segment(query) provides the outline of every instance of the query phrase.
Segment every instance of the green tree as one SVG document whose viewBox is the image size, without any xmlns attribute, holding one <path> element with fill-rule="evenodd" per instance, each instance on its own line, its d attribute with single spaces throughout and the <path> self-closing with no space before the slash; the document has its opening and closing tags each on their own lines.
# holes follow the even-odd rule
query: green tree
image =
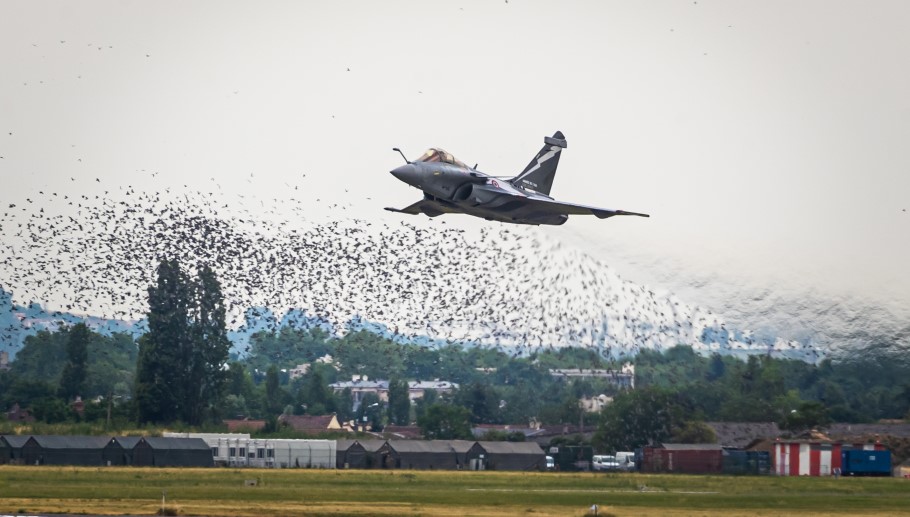
<svg viewBox="0 0 910 517">
<path fill-rule="evenodd" d="M 716 381 L 722 378 L 726 371 L 726 367 L 723 356 L 717 353 L 711 355 L 711 360 L 708 372 L 706 376 L 706 381 Z"/>
<path fill-rule="evenodd" d="M 828 410 L 823 404 L 813 401 L 801 401 L 797 406 L 785 413 L 783 419 L 778 422 L 782 428 L 792 432 L 826 426 L 831 422 L 829 415 Z"/>
<path fill-rule="evenodd" d="M 228 368 L 227 393 L 236 396 L 241 396 L 247 399 L 253 397 L 254 387 L 252 379 L 242 363 L 238 362 L 231 362 Z"/>
<path fill-rule="evenodd" d="M 0 402 L 2 402 L 4 407 L 9 407 L 17 403 L 23 408 L 31 407 L 36 401 L 46 399 L 55 398 L 56 392 L 54 385 L 44 381 L 22 376 L 11 374 L 6 383 L 9 387 L 0 393 Z"/>
<path fill-rule="evenodd" d="M 176 261 L 162 260 L 157 269 L 157 284 L 149 289 L 148 332 L 141 337 L 137 367 L 136 395 L 139 422 L 171 422 L 185 416 L 187 404 L 185 391 L 188 377 L 192 374 L 192 338 L 190 322 L 190 291 L 188 279 Z"/>
<path fill-rule="evenodd" d="M 474 436 L 471 431 L 470 420 L 471 415 L 468 409 L 460 406 L 444 404 L 433 404 L 427 408 L 425 413 L 418 421 L 418 425 L 421 429 L 423 436 L 427 439 L 441 439 L 445 440 L 458 439 L 470 439 Z"/>
<path fill-rule="evenodd" d="M 548 404 L 541 408 L 540 414 L 540 418 L 542 422 L 554 424 L 569 424 L 578 425 L 583 421 L 584 411 L 578 398 L 568 393 L 561 402 Z"/>
<path fill-rule="evenodd" d="M 910 419 L 910 384 L 904 384 L 898 393 L 895 397 L 895 405 L 903 416 L 905 420 Z"/>
<path fill-rule="evenodd" d="M 496 392 L 493 387 L 486 383 L 474 382 L 464 389 L 458 391 L 455 398 L 456 403 L 469 409 L 472 423 L 495 423 L 497 420 L 497 410 L 499 402 Z"/>
<path fill-rule="evenodd" d="M 157 269 L 157 284 L 149 288 L 148 332 L 141 338 L 136 379 L 136 397 L 140 422 L 168 422 L 180 420 L 196 426 L 216 413 L 223 399 L 227 375 L 223 368 L 228 358 L 229 343 L 226 336 L 224 303 L 220 285 L 209 267 L 201 266 L 198 271 L 198 280 L 191 279 L 183 271 L 177 261 L 162 260 Z"/>
<path fill-rule="evenodd" d="M 703 422 L 697 421 L 686 421 L 682 427 L 674 431 L 671 441 L 675 443 L 696 444 L 712 444 L 717 442 L 716 434 L 713 429 Z"/>
<path fill-rule="evenodd" d="M 310 371 L 305 378 L 304 384 L 298 392 L 297 404 L 300 409 L 305 405 L 307 414 L 317 415 L 321 415 L 335 412 L 335 397 L 333 391 L 328 385 L 322 372 L 322 369 L 313 365 Z"/>
<path fill-rule="evenodd" d="M 423 396 L 416 399 L 415 404 L 415 414 L 418 419 L 426 413 L 426 409 L 437 402 L 438 394 L 435 390 L 425 389 L 423 392 Z"/>
<path fill-rule="evenodd" d="M 410 403 L 408 386 L 408 382 L 394 376 L 389 382 L 389 388 L 388 395 L 389 399 L 388 406 L 388 415 L 389 423 L 397 425 L 408 425 L 410 417 Z"/>
<path fill-rule="evenodd" d="M 250 412 L 245 399 L 242 395 L 228 394 L 225 398 L 223 406 L 223 414 L 228 418 L 243 418 L 249 416 Z"/>
<path fill-rule="evenodd" d="M 80 395 L 85 395 L 87 362 L 88 362 L 88 348 L 91 332 L 84 323 L 80 323 L 67 330 L 68 338 L 66 346 L 67 361 L 63 369 L 60 382 L 59 394 L 65 400 L 69 401 Z"/>
<path fill-rule="evenodd" d="M 267 414 L 272 415 L 280 413 L 285 403 L 280 384 L 278 367 L 273 365 L 268 368 L 266 375 L 265 390 L 265 405 Z"/>
<path fill-rule="evenodd" d="M 642 388 L 621 393 L 602 412 L 602 420 L 592 440 L 598 450 L 633 450 L 642 446 L 666 441 L 684 425 L 685 406 L 676 393 L 660 388 Z"/>
<path fill-rule="evenodd" d="M 341 392 L 335 394 L 335 402 L 336 414 L 339 422 L 346 422 L 355 418 L 355 415 L 353 407 L 353 395 L 350 388 L 344 388 Z"/>
<path fill-rule="evenodd" d="M 41 379 L 54 385 L 61 397 L 80 395 L 85 399 L 112 394 L 116 396 L 127 397 L 132 394 L 138 349 L 132 337 L 124 333 L 116 333 L 110 336 L 104 336 L 86 328 L 88 339 L 84 387 L 76 393 L 66 394 L 60 392 L 64 371 L 68 362 L 67 348 L 74 327 L 53 332 L 43 330 L 25 339 L 24 346 L 17 354 L 9 372 L 11 379 L 20 378 Z M 0 405 L 5 398 L 4 393 L 0 390 Z M 20 399 L 11 402 L 23 403 Z"/>
<path fill-rule="evenodd" d="M 62 422 L 74 415 L 69 406 L 62 400 L 56 397 L 46 397 L 38 399 L 33 402 L 31 407 L 34 413 L 35 418 L 47 423 L 55 423 Z"/>
<path fill-rule="evenodd" d="M 196 315 L 193 327 L 191 361 L 191 375 L 187 378 L 186 391 L 189 402 L 186 414 L 186 422 L 200 424 L 206 416 L 216 413 L 225 395 L 227 376 L 224 366 L 227 361 L 230 347 L 225 324 L 226 310 L 220 284 L 215 275 L 208 265 L 202 265 L 198 271 L 198 280 L 196 286 Z"/>
<path fill-rule="evenodd" d="M 368 393 L 363 396 L 357 412 L 357 416 L 356 420 L 358 424 L 365 425 L 372 431 L 378 431 L 382 429 L 382 423 L 383 411 L 382 404 L 377 394 L 373 393 Z"/>
<path fill-rule="evenodd" d="M 93 332 L 88 349 L 88 363 L 86 383 L 86 392 L 82 397 L 112 396 L 124 399 L 130 398 L 134 384 L 138 350 L 137 344 L 131 335 L 124 333 L 115 333 L 110 336 L 103 336 Z"/>
<path fill-rule="evenodd" d="M 16 354 L 15 359 L 11 364 L 11 373 L 18 376 L 36 379 L 42 379 L 57 385 L 59 384 L 60 374 L 67 360 L 66 347 L 68 335 L 64 332 L 53 332 L 46 330 L 40 330 L 36 335 L 25 337 L 23 348 Z"/>
</svg>

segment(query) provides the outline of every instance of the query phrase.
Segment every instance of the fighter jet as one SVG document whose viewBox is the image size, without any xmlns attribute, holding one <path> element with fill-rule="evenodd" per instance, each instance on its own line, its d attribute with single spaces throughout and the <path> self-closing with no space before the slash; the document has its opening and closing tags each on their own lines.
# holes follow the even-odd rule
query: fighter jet
<svg viewBox="0 0 910 517">
<path fill-rule="evenodd" d="M 413 162 L 408 160 L 399 148 L 392 149 L 400 153 L 406 164 L 392 170 L 391 174 L 400 180 L 423 191 L 423 199 L 403 209 L 385 208 L 390 211 L 414 215 L 422 214 L 433 217 L 448 213 L 462 213 L 491 220 L 509 223 L 537 225 L 563 225 L 570 215 L 593 215 L 601 219 L 619 215 L 649 216 L 648 214 L 600 208 L 556 201 L 549 195 L 561 153 L 567 146 L 565 136 L 558 130 L 553 136 L 544 138 L 544 145 L 523 171 L 515 177 L 495 177 L 478 171 L 476 166 L 470 167 L 442 149 L 431 148 Z"/>
</svg>

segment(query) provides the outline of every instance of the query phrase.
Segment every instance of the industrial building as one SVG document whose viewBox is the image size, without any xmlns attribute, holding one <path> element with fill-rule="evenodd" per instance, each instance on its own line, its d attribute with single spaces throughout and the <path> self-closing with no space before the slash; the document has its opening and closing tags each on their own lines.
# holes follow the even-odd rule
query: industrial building
<svg viewBox="0 0 910 517">
<path fill-rule="evenodd" d="M 206 442 L 198 438 L 148 437 L 142 437 L 133 448 L 132 460 L 134 466 L 181 467 L 210 467 L 214 465 L 211 449 Z"/>
<path fill-rule="evenodd" d="M 397 440 L 386 442 L 379 450 L 380 468 L 397 469 L 440 470 L 457 470 L 459 466 L 456 453 L 448 441 L 442 440 Z"/>
<path fill-rule="evenodd" d="M 481 441 L 474 444 L 466 455 L 466 465 L 473 470 L 514 470 L 519 471 L 544 470 L 546 466 L 546 456 L 538 444 L 533 442 Z"/>
<path fill-rule="evenodd" d="M 165 433 L 165 436 L 174 437 L 179 436 L 201 439 L 206 443 L 216 464 L 237 467 L 276 468 L 320 468 L 331 469 L 335 468 L 337 457 L 335 440 L 285 439 L 255 439 L 244 433 Z"/>
<path fill-rule="evenodd" d="M 380 457 L 377 451 L 387 442 L 380 440 L 336 440 L 336 466 L 340 469 L 366 469 L 377 468 L 380 464 Z"/>
<path fill-rule="evenodd" d="M 27 465 L 119 466 L 127 465 L 144 466 L 180 466 L 209 467 L 213 465 L 211 449 L 202 440 L 177 438 L 85 436 L 45 435 L 0 435 L 0 463 Z"/>
</svg>

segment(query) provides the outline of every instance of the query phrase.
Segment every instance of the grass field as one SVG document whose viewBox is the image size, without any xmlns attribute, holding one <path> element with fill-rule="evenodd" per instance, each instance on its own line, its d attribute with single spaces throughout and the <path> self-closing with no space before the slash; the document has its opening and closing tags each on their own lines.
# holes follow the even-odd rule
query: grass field
<svg viewBox="0 0 910 517">
<path fill-rule="evenodd" d="M 890 478 L 863 479 L 691 476 L 674 475 L 388 471 L 358 471 L 40 467 L 1 466 L 0 471 L 0 513 L 71 513 L 152 515 L 161 508 L 162 491 L 166 491 L 166 507 L 180 515 L 258 516 L 263 515 L 380 515 L 499 516 L 514 515 L 555 516 L 588 515 L 592 504 L 599 505 L 598 515 L 646 515 L 654 516 L 695 515 L 910 515 L 910 481 Z M 246 480 L 256 480 L 257 486 L 245 486 Z"/>
</svg>

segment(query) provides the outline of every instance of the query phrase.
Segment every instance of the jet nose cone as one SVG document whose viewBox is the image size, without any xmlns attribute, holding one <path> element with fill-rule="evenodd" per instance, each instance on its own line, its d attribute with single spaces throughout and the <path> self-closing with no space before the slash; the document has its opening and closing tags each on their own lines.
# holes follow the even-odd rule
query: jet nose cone
<svg viewBox="0 0 910 517">
<path fill-rule="evenodd" d="M 399 167 L 391 171 L 390 171 L 393 176 L 402 181 L 409 184 L 414 184 L 417 180 L 417 174 L 416 167 L 410 164 L 406 164 Z"/>
</svg>

